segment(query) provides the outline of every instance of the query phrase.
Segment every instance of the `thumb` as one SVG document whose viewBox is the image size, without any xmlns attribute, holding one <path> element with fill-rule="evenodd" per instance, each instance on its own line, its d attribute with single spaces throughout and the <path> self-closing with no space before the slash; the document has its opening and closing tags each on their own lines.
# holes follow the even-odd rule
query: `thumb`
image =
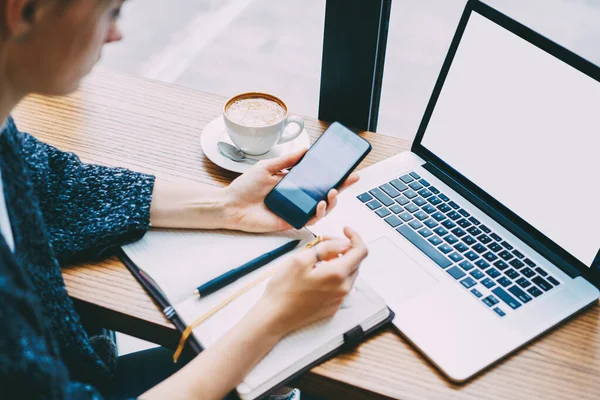
<svg viewBox="0 0 600 400">
<path fill-rule="evenodd" d="M 302 250 L 297 254 L 297 260 L 303 265 L 308 265 L 312 266 L 320 261 L 326 261 L 332 259 L 337 258 L 338 254 L 345 254 L 351 247 L 351 242 L 347 239 L 332 239 L 321 243 L 315 247 Z"/>
<path fill-rule="evenodd" d="M 279 172 L 284 169 L 292 167 L 304 156 L 308 149 L 303 149 L 298 151 L 279 157 L 264 162 L 264 166 L 268 172 L 273 174 Z"/>
</svg>

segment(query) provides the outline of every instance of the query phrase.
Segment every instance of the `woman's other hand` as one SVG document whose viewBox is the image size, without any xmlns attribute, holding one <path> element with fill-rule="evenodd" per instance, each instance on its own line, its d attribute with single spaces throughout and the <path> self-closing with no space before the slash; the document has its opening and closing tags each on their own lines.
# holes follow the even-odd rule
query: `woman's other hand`
<svg viewBox="0 0 600 400">
<path fill-rule="evenodd" d="M 250 232 L 272 232 L 292 229 L 292 226 L 268 209 L 264 203 L 266 197 L 285 175 L 281 170 L 293 167 L 302 157 L 307 150 L 301 151 L 270 160 L 261 161 L 244 174 L 237 178 L 225 189 L 227 201 L 226 229 L 238 230 Z M 351 174 L 338 190 L 333 189 L 328 193 L 327 201 L 322 201 L 318 204 L 315 217 L 307 224 L 312 225 L 322 218 L 336 206 L 337 194 L 357 182 L 359 178 L 357 174 Z"/>
</svg>

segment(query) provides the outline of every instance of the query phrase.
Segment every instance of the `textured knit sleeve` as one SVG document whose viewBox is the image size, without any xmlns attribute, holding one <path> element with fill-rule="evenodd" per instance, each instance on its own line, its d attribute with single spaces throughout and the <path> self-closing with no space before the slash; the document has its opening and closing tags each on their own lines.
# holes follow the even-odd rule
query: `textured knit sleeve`
<svg viewBox="0 0 600 400">
<path fill-rule="evenodd" d="M 101 399 L 100 394 L 91 386 L 81 383 L 70 381 L 68 370 L 60 358 L 57 351 L 37 310 L 41 307 L 38 300 L 28 288 L 24 275 L 17 265 L 10 259 L 8 247 L 2 242 L 0 252 L 0 386 L 5 399 L 57 399 L 80 400 Z"/>
<path fill-rule="evenodd" d="M 29 169 L 36 193 L 39 198 L 42 214 L 48 230 L 53 248 L 59 261 L 63 264 L 93 259 L 99 257 L 111 248 L 140 239 L 150 227 L 150 207 L 155 178 L 153 176 L 122 169 L 82 163 L 75 154 L 63 152 L 25 133 L 20 133 L 23 154 Z"/>
</svg>

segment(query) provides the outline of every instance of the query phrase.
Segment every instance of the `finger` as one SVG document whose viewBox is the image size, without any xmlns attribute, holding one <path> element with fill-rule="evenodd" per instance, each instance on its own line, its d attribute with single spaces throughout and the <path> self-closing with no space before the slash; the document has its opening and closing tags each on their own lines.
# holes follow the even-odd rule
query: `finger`
<svg viewBox="0 0 600 400">
<path fill-rule="evenodd" d="M 325 217 L 327 210 L 327 205 L 325 201 L 320 201 L 317 206 L 317 211 L 315 215 L 315 218 L 318 220 L 324 217 Z"/>
<path fill-rule="evenodd" d="M 328 260 L 338 256 L 338 254 L 343 254 L 351 248 L 351 244 L 349 240 L 344 238 L 339 239 L 334 239 L 328 240 L 319 244 L 313 248 L 301 250 L 295 256 L 297 261 L 306 266 L 314 266 L 318 261 L 315 251 L 315 248 L 321 260 Z"/>
<path fill-rule="evenodd" d="M 298 151 L 279 157 L 270 160 L 264 161 L 263 165 L 269 173 L 273 174 L 278 173 L 283 169 L 290 168 L 296 164 L 304 155 L 308 149 L 303 149 Z"/>
<path fill-rule="evenodd" d="M 346 277 L 356 273 L 360 264 L 368 254 L 368 252 L 361 239 L 354 231 L 349 228 L 345 228 L 344 231 L 351 243 L 351 248 L 343 254 L 343 257 L 335 258 L 319 266 L 319 270 L 326 275 L 339 273 Z"/>
<path fill-rule="evenodd" d="M 342 192 L 360 180 L 360 176 L 356 173 L 352 173 L 344 182 L 339 188 L 339 192 Z"/>
<path fill-rule="evenodd" d="M 334 209 L 337 203 L 337 198 L 338 192 L 336 189 L 332 189 L 328 194 L 328 199 L 327 212 L 329 212 Z"/>
</svg>

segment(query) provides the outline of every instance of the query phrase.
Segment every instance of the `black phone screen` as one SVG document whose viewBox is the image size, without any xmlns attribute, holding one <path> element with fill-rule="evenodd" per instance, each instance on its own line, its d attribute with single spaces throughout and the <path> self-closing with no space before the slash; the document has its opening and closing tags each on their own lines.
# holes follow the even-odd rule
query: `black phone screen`
<svg viewBox="0 0 600 400">
<path fill-rule="evenodd" d="M 295 166 L 291 170 L 276 187 L 274 191 L 278 193 L 279 200 L 286 200 L 293 204 L 298 210 L 305 214 L 313 212 L 319 201 L 326 199 L 327 193 L 333 188 L 339 185 L 371 148 L 368 142 L 340 124 L 336 123 L 330 127 L 305 155 L 301 161 Z"/>
</svg>

